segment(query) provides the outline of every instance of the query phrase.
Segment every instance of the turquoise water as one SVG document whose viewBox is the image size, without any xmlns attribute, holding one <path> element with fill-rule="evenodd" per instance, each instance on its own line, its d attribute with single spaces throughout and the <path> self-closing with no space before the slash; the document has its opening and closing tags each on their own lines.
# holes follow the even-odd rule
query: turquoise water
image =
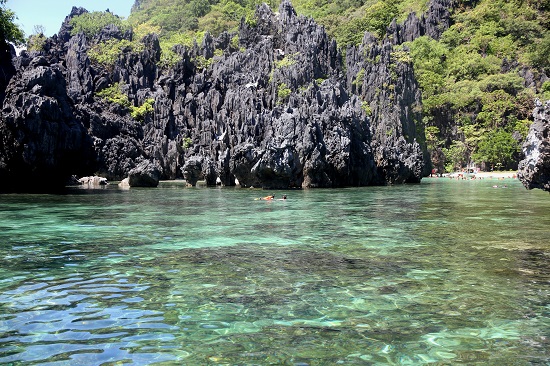
<svg viewBox="0 0 550 366">
<path fill-rule="evenodd" d="M 288 201 L 259 201 L 253 199 L 272 192 L 233 188 L 186 188 L 176 183 L 162 183 L 158 189 L 119 190 L 115 185 L 99 191 L 73 190 L 64 195 L 0 195 L 0 364 L 51 365 L 379 365 L 512 365 L 550 364 L 550 261 L 550 194 L 540 191 L 526 191 L 517 180 L 460 181 L 428 178 L 419 185 L 321 190 L 274 191 L 275 195 L 288 194 Z"/>
</svg>

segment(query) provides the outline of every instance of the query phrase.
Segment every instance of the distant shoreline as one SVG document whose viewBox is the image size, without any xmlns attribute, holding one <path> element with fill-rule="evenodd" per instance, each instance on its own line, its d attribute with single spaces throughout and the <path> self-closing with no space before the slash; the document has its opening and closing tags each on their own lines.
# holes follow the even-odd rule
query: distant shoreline
<svg viewBox="0 0 550 366">
<path fill-rule="evenodd" d="M 475 174 L 477 178 L 481 177 L 486 178 L 506 178 L 517 179 L 517 171 L 507 171 L 509 172 L 502 171 L 499 171 L 495 172 L 480 172 Z"/>
<path fill-rule="evenodd" d="M 470 179 L 474 177 L 477 179 L 517 179 L 517 171 L 496 171 L 494 172 L 489 172 L 467 173 L 461 173 L 457 172 L 451 173 L 446 173 L 439 177 L 434 176 L 430 177 L 429 176 L 426 178 L 451 178 L 455 179 L 459 178 L 459 174 L 464 174 L 465 178 Z"/>
</svg>

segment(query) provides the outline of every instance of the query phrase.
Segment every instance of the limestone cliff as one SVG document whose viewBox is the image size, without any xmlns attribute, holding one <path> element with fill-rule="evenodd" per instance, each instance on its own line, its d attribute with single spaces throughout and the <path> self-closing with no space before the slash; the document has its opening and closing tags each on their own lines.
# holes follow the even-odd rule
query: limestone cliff
<svg viewBox="0 0 550 366">
<path fill-rule="evenodd" d="M 174 66 L 160 66 L 161 51 L 156 34 L 145 37 L 140 51 L 123 50 L 111 68 L 92 62 L 89 55 L 91 45 L 109 39 L 133 39 L 132 32 L 122 33 L 115 27 L 107 27 L 92 40 L 81 34 L 71 36 L 70 18 L 86 11 L 75 7 L 57 35 L 47 41 L 44 52 L 23 54 L 13 60 L 16 72 L 6 89 L 0 126 L 0 188 L 21 190 L 47 180 L 54 186 L 70 175 L 99 175 L 119 181 L 143 161 L 150 162 L 164 179 L 186 178 L 191 185 L 204 178 L 208 184 L 234 185 L 236 178 L 241 185 L 267 188 L 356 186 L 419 182 L 425 170 L 426 150 L 421 138 L 420 92 L 409 60 L 392 47 L 400 36 L 404 40 L 441 29 L 430 12 L 421 19 L 409 17 L 405 28 L 396 27 L 389 37 L 380 41 L 365 33 L 361 46 L 348 48 L 345 61 L 335 43 L 312 19 L 297 16 L 290 2 L 284 0 L 276 14 L 267 5 L 259 6 L 253 24 L 242 21 L 238 35 L 223 34 L 215 39 L 207 35 L 201 45 L 174 48 L 180 59 Z M 145 114 L 139 121 L 131 117 L 129 107 L 107 101 L 97 94 L 117 82 L 133 107 L 141 106 L 149 99 L 154 99 L 154 112 Z M 447 0 L 433 0 L 431 7 L 440 12 L 447 8 Z"/>
<path fill-rule="evenodd" d="M 533 113 L 534 121 L 530 128 L 529 133 L 523 147 L 523 151 L 525 155 L 525 159 L 520 162 L 518 176 L 527 189 L 539 188 L 550 192 L 550 100 L 544 104 L 537 100 L 535 109 Z"/>
</svg>

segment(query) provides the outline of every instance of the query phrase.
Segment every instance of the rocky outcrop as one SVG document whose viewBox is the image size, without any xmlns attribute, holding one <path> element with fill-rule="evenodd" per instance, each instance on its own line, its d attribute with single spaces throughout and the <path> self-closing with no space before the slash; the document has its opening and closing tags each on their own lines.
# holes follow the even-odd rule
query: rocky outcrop
<svg viewBox="0 0 550 366">
<path fill-rule="evenodd" d="M 73 104 L 68 95 L 66 80 L 63 73 L 63 66 L 59 64 L 50 64 L 44 56 L 37 56 L 28 62 L 28 66 L 20 69 L 10 83 L 6 93 L 0 126 L 0 180 L 4 189 L 14 188 L 18 190 L 47 190 L 51 188 L 63 186 L 71 174 L 85 175 L 94 164 L 94 157 L 91 138 L 82 124 L 78 121 Z M 36 182 L 45 182 L 37 185 Z"/>
<path fill-rule="evenodd" d="M 149 161 L 144 161 L 130 171 L 128 177 L 128 185 L 131 187 L 157 187 L 159 183 L 160 177 L 160 171 L 157 166 Z"/>
<path fill-rule="evenodd" d="M 550 100 L 543 103 L 537 100 L 535 109 L 533 113 L 534 121 L 531 126 L 526 140 L 523 146 L 523 151 L 525 155 L 525 159 L 520 162 L 518 173 L 518 177 L 527 189 L 539 188 L 550 192 Z"/>
<path fill-rule="evenodd" d="M 451 12 L 457 1 L 455 0 L 433 0 L 429 2 L 427 11 L 419 17 L 416 13 L 410 13 L 403 24 L 397 24 L 396 19 L 391 23 L 387 31 L 387 39 L 394 44 L 400 44 L 411 41 L 422 36 L 428 36 L 437 40 L 441 37 L 442 33 L 450 27 L 451 23 Z"/>
<path fill-rule="evenodd" d="M 372 135 L 371 148 L 377 172 L 376 178 L 380 184 L 387 182 L 392 183 L 419 182 L 423 174 L 424 165 L 423 161 L 424 157 L 422 148 L 416 139 L 417 135 L 417 125 L 421 125 L 421 93 L 415 78 L 411 60 L 405 52 L 393 52 L 393 48 L 389 38 L 381 44 L 377 43 L 372 35 L 366 32 L 362 44 L 358 47 L 352 47 L 347 50 L 347 83 L 353 92 L 358 95 L 361 101 L 361 107 L 370 117 Z"/>
<path fill-rule="evenodd" d="M 78 179 L 78 183 L 84 187 L 87 188 L 96 188 L 108 185 L 108 183 L 107 179 L 103 177 L 94 176 L 91 176 L 87 177 L 83 177 Z"/>
<path fill-rule="evenodd" d="M 157 36 L 150 35 L 143 39 L 141 50 L 124 49 L 113 65 L 106 67 L 91 61 L 89 48 L 106 39 L 132 39 L 133 34 L 120 32 L 111 25 L 92 40 L 82 34 L 71 36 L 70 18 L 85 12 L 83 8 L 74 8 L 57 35 L 48 40 L 46 49 L 41 54 L 24 54 L 13 62 L 18 70 L 8 86 L 0 125 L 0 176 L 17 181 L 34 178 L 55 170 L 59 177 L 97 175 L 118 181 L 129 175 L 130 185 L 157 185 L 159 179 L 185 178 L 192 186 L 200 179 L 210 184 L 253 186 L 266 188 L 358 186 L 418 182 L 425 173 L 426 150 L 420 139 L 420 93 L 407 52 L 395 53 L 392 47 L 397 39 L 431 32 L 432 15 L 426 14 L 418 24 L 419 32 L 399 30 L 403 37 L 389 37 L 380 42 L 367 33 L 360 46 L 348 48 L 345 62 L 335 43 L 314 20 L 297 15 L 289 1 L 284 0 L 276 14 L 266 5 L 258 6 L 254 23 L 242 20 L 238 34 L 223 34 L 216 38 L 206 35 L 201 45 L 173 48 L 180 59 L 174 66 L 160 64 L 161 52 Z M 137 108 L 150 99 L 154 99 L 154 112 L 143 115 L 139 120 L 131 117 L 129 107 L 106 101 L 97 93 L 117 82 L 132 107 Z M 436 10 L 447 5 L 447 0 L 432 0 Z"/>
</svg>

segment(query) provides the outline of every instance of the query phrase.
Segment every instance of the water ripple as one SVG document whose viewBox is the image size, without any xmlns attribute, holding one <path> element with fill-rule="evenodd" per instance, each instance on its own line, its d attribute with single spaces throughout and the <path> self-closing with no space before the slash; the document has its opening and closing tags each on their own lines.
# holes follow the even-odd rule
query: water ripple
<svg viewBox="0 0 550 366">
<path fill-rule="evenodd" d="M 49 282 L 23 282 L 0 294 L 0 332 L 5 334 L 0 339 L 0 345 L 5 345 L 0 351 L 0 363 L 17 362 L 33 362 L 56 359 L 61 361 L 48 363 L 53 365 L 72 364 L 79 362 L 93 364 L 129 360 L 133 360 L 136 364 L 171 360 L 175 360 L 174 355 L 143 352 L 139 352 L 140 347 L 146 347 L 152 343 L 159 344 L 173 342 L 174 337 L 170 332 L 179 328 L 165 323 L 162 312 L 130 307 L 142 302 L 143 298 L 135 295 L 147 290 L 147 284 L 133 282 L 128 278 L 104 275 L 89 279 L 75 277 Z M 109 303 L 116 296 L 116 304 Z"/>
</svg>

